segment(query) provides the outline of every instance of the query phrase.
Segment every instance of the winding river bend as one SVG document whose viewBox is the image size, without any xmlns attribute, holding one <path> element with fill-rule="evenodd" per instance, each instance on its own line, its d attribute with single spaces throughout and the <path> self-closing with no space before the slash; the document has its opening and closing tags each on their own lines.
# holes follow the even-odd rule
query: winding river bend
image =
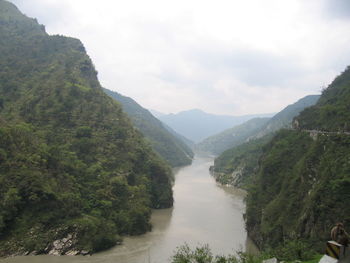
<svg viewBox="0 0 350 263">
<path fill-rule="evenodd" d="M 168 261 L 175 248 L 187 242 L 191 246 L 202 244 L 209 244 L 214 253 L 223 254 L 233 253 L 238 250 L 244 250 L 254 247 L 249 241 L 244 226 L 243 215 L 245 208 L 243 200 L 244 192 L 237 189 L 217 185 L 209 173 L 209 166 L 213 164 L 213 158 L 202 156 L 196 156 L 192 164 L 176 171 L 175 175 L 174 196 L 175 202 L 173 208 L 154 211 L 152 215 L 153 231 L 140 236 L 124 238 L 123 245 L 117 246 L 109 250 L 89 256 L 32 256 L 8 258 L 0 260 L 0 262 L 17 263 L 112 263 L 164 263 Z"/>
</svg>

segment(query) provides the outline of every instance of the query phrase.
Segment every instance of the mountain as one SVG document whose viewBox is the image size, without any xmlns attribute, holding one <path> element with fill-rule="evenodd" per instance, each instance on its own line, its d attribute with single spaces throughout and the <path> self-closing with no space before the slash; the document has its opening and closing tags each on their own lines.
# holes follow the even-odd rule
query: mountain
<svg viewBox="0 0 350 263">
<path fill-rule="evenodd" d="M 348 67 L 341 75 L 337 77 L 327 89 L 323 91 L 322 95 L 319 101 L 316 105 L 305 110 L 294 122 L 294 126 L 299 129 L 313 130 L 312 129 L 327 131 L 331 131 L 350 132 L 350 126 L 349 120 L 350 110 L 350 92 L 349 88 L 350 82 L 350 71 Z"/>
<path fill-rule="evenodd" d="M 196 149 L 207 152 L 209 152 L 216 155 L 220 154 L 226 150 L 241 144 L 245 142 L 250 138 L 258 133 L 265 125 L 269 120 L 269 118 L 254 118 L 242 124 L 236 126 L 230 129 L 228 129 L 216 135 L 207 138 L 201 142 L 196 145 Z"/>
<path fill-rule="evenodd" d="M 271 118 L 254 134 L 250 136 L 247 141 L 242 143 L 238 146 L 237 144 L 223 152 L 215 160 L 213 170 L 215 173 L 215 177 L 217 181 L 223 184 L 230 184 L 236 186 L 236 187 L 247 188 L 257 169 L 260 156 L 261 156 L 263 147 L 272 139 L 274 133 L 282 128 L 291 128 L 292 126 L 293 118 L 297 116 L 300 112 L 306 108 L 316 104 L 320 97 L 319 95 L 309 95 L 288 106 Z M 221 137 L 223 141 L 228 141 L 233 139 L 225 137 Z M 209 152 L 215 145 L 207 149 Z M 217 141 L 216 144 L 220 143 L 222 141 Z"/>
<path fill-rule="evenodd" d="M 153 151 L 123 112 L 121 106 L 103 92 L 97 78 L 97 73 L 81 42 L 76 39 L 60 36 L 49 36 L 37 21 L 24 16 L 14 5 L 4 0 L 0 1 L 0 256 L 43 253 L 58 254 L 86 254 L 113 246 L 119 240 L 118 235 L 143 233 L 151 228 L 149 221 L 152 208 L 171 207 L 173 202 L 171 183 L 172 179 L 170 167 L 163 161 Z"/>
<path fill-rule="evenodd" d="M 161 117 L 162 116 L 166 115 L 167 114 L 151 109 L 149 110 L 151 114 L 157 118 Z"/>
<path fill-rule="evenodd" d="M 341 75 L 336 78 L 322 94 L 317 104 L 304 110 L 292 121 L 295 129 L 283 130 L 279 131 L 268 143 L 263 146 L 257 171 L 248 190 L 246 217 L 246 224 L 249 235 L 262 248 L 272 247 L 279 248 L 288 244 L 295 247 L 306 244 L 322 251 L 324 247 L 325 241 L 329 239 L 330 230 L 334 224 L 340 221 L 346 225 L 350 225 L 350 166 L 350 134 L 348 126 L 350 122 L 350 68 L 348 67 Z"/>
<path fill-rule="evenodd" d="M 255 136 L 255 138 L 259 138 L 271 133 L 277 131 L 282 128 L 292 128 L 292 122 L 294 117 L 298 116 L 300 112 L 306 108 L 315 105 L 318 101 L 321 95 L 308 95 L 299 100 L 293 104 L 289 105 L 270 119 L 266 124 Z"/>
<path fill-rule="evenodd" d="M 251 179 L 255 176 L 259 166 L 259 160 L 262 154 L 263 148 L 272 138 L 273 134 L 271 133 L 260 138 L 251 140 L 231 148 L 225 151 L 216 158 L 214 162 L 214 165 L 211 169 L 216 180 L 218 182 L 225 185 L 230 185 L 242 188 L 247 189 L 251 183 Z"/>
<path fill-rule="evenodd" d="M 169 126 L 178 133 L 193 141 L 197 143 L 210 136 L 218 133 L 224 130 L 240 124 L 250 119 L 258 117 L 269 117 L 274 114 L 247 115 L 243 116 L 236 116 L 220 115 L 210 114 L 202 111 L 198 109 L 192 109 L 194 110 L 183 111 L 176 114 L 170 114 L 158 117 L 160 120 Z"/>
<path fill-rule="evenodd" d="M 305 108 L 316 104 L 320 96 L 318 95 L 309 95 L 288 106 L 271 118 L 269 119 L 254 119 L 217 134 L 210 137 L 197 144 L 197 148 L 203 151 L 210 152 L 217 155 L 223 153 L 224 151 L 251 140 L 260 138 L 277 131 L 282 128 L 291 128 L 293 118 L 299 114 Z M 227 159 L 227 153 L 224 159 Z"/>
<path fill-rule="evenodd" d="M 191 149 L 193 149 L 195 145 L 195 143 L 189 139 L 173 130 L 173 129 L 164 123 L 162 121 L 162 125 L 163 125 L 165 129 L 167 129 L 169 133 L 170 133 L 175 137 L 177 138 L 184 143 Z"/>
<path fill-rule="evenodd" d="M 169 132 L 158 119 L 153 116 L 150 112 L 142 107 L 132 99 L 124 96 L 116 92 L 111 91 L 107 89 L 104 89 L 105 93 L 122 104 L 123 109 L 129 116 L 133 122 L 133 123 L 148 140 L 155 151 L 168 162 L 173 167 L 186 165 L 190 164 L 194 155 L 191 149 L 180 139 Z"/>
</svg>

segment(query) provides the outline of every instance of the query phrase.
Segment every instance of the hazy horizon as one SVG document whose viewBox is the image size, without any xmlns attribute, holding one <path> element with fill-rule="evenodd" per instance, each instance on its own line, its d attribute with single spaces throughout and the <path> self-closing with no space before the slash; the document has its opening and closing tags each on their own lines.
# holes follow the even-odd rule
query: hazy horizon
<svg viewBox="0 0 350 263">
<path fill-rule="evenodd" d="M 206 114 L 226 116 L 239 116 L 262 115 L 271 115 L 271 116 L 276 114 L 277 112 L 260 113 L 254 114 L 256 113 L 248 114 L 237 115 L 227 114 L 218 114 L 210 112 L 208 112 L 204 110 L 197 108 L 194 108 L 190 109 L 185 109 L 175 112 L 162 112 L 152 109 L 146 109 L 152 112 L 151 113 L 155 112 L 158 114 L 171 115 L 171 114 L 175 115 L 184 112 L 195 111 L 197 110 L 206 113 Z"/>
</svg>

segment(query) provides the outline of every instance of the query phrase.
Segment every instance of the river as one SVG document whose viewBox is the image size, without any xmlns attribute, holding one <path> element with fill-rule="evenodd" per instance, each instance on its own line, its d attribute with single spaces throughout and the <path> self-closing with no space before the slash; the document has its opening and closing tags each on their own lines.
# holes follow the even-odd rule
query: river
<svg viewBox="0 0 350 263">
<path fill-rule="evenodd" d="M 103 252 L 88 256 L 32 256 L 8 258 L 0 260 L 1 263 L 108 263 L 161 263 L 168 262 L 176 247 L 186 242 L 191 246 L 196 246 L 202 244 L 209 244 L 214 253 L 225 254 L 231 254 L 239 250 L 252 249 L 253 245 L 249 242 L 244 226 L 243 215 L 245 208 L 243 200 L 245 194 L 242 190 L 217 185 L 209 172 L 209 168 L 213 163 L 213 158 L 197 155 L 191 165 L 178 169 L 175 174 L 174 197 L 174 208 L 153 211 L 152 218 L 153 230 L 143 235 L 134 237 L 125 237 L 123 244 Z"/>
</svg>

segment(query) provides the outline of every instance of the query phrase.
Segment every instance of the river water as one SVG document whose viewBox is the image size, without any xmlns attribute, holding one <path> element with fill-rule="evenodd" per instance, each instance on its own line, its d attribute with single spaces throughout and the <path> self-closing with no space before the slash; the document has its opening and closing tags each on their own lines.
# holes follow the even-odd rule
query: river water
<svg viewBox="0 0 350 263">
<path fill-rule="evenodd" d="M 196 156 L 192 165 L 178 169 L 175 174 L 174 197 L 174 208 L 153 211 L 152 218 L 153 230 L 143 235 L 134 237 L 125 237 L 123 244 L 106 251 L 89 256 L 32 256 L 8 258 L 0 260 L 1 263 L 108 263 L 163 263 L 168 262 L 175 249 L 186 242 L 191 246 L 196 246 L 208 243 L 214 253 L 223 254 L 231 254 L 239 250 L 253 250 L 253 245 L 249 242 L 244 226 L 243 215 L 245 208 L 243 200 L 245 194 L 242 190 L 217 185 L 209 172 L 209 168 L 213 163 L 213 158 L 202 156 Z"/>
</svg>

